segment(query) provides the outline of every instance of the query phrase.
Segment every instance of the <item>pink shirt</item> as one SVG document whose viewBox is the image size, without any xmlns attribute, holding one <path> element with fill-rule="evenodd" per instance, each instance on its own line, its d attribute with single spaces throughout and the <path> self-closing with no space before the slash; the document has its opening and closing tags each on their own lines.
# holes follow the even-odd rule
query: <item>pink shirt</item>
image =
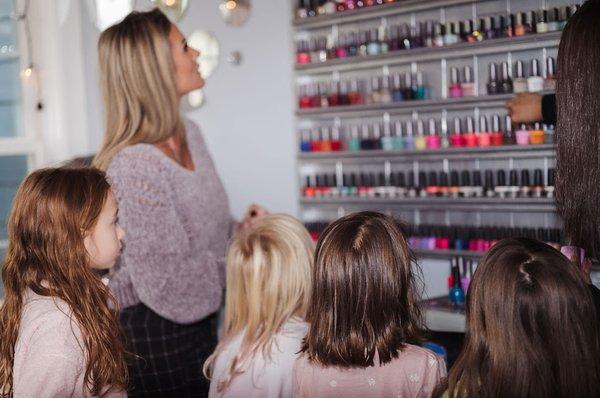
<svg viewBox="0 0 600 398">
<path fill-rule="evenodd" d="M 15 352 L 13 368 L 13 383 L 14 397 L 34 397 L 39 398 L 62 397 L 91 397 L 89 391 L 84 388 L 84 378 L 86 363 L 83 341 L 80 328 L 71 317 L 71 310 L 67 303 L 57 298 L 47 297 L 38 295 L 29 289 L 25 294 L 18 339 L 15 346 Z M 112 398 L 126 397 L 126 392 L 115 392 L 107 395 Z"/>
<path fill-rule="evenodd" d="M 365 368 L 354 368 L 342 369 L 335 367 L 324 367 L 310 363 L 304 355 L 296 362 L 294 370 L 294 397 L 316 397 L 320 398 L 335 397 L 351 398 L 356 397 L 390 397 L 397 398 L 418 397 L 430 397 L 439 380 L 446 375 L 446 367 L 444 361 L 429 350 L 416 346 L 407 344 L 397 358 L 382 366 L 376 366 Z"/>
</svg>

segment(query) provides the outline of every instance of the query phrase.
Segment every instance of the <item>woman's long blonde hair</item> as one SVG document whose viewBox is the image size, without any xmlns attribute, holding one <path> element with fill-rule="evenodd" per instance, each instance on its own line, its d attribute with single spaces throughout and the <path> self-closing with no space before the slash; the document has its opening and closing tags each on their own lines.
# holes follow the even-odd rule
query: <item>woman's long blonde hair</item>
<svg viewBox="0 0 600 398">
<path fill-rule="evenodd" d="M 94 227 L 110 191 L 110 187 L 103 172 L 93 169 L 52 168 L 39 170 L 28 176 L 17 191 L 8 224 L 8 249 L 2 269 L 2 277 L 6 298 L 0 309 L 0 396 L 13 397 L 13 370 L 15 350 L 24 303 L 24 296 L 28 288 L 39 295 L 57 298 L 66 302 L 72 311 L 73 319 L 81 329 L 87 362 L 84 377 L 85 387 L 95 396 L 105 393 L 105 387 L 115 387 L 122 390 L 126 389 L 127 375 L 121 331 L 118 320 L 118 311 L 108 306 L 111 302 L 116 309 L 116 302 L 106 286 L 90 267 L 89 256 L 84 244 L 84 234 Z"/>
<path fill-rule="evenodd" d="M 227 285 L 224 327 L 224 335 L 213 354 L 209 357 L 204 366 L 204 374 L 210 378 L 215 361 L 223 349 L 240 333 L 245 333 L 240 350 L 230 364 L 227 376 L 217 382 L 219 391 L 225 390 L 235 376 L 245 371 L 246 360 L 257 354 L 261 354 L 266 358 L 270 358 L 274 335 L 279 331 L 283 324 L 295 315 L 303 315 L 307 307 L 311 289 L 311 278 L 314 244 L 306 229 L 298 220 L 288 215 L 280 214 L 272 214 L 257 220 L 250 230 L 239 234 L 230 244 L 227 257 Z"/>
<path fill-rule="evenodd" d="M 103 98 L 106 131 L 103 144 L 93 163 L 95 167 L 105 171 L 114 156 L 125 147 L 139 143 L 156 143 L 165 140 L 174 133 L 183 134 L 182 124 L 179 111 L 179 100 L 176 87 L 174 69 L 170 50 L 169 35 L 172 25 L 166 16 L 158 8 L 147 12 L 132 12 L 119 23 L 108 28 L 101 34 L 98 45 L 101 89 Z"/>
</svg>

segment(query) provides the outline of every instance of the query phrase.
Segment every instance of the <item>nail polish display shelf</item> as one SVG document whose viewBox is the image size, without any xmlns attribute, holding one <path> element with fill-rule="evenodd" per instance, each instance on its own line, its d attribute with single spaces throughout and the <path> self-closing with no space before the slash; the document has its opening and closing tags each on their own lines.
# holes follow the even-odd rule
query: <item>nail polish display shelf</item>
<svg viewBox="0 0 600 398">
<path fill-rule="evenodd" d="M 333 118 L 338 116 L 353 117 L 360 118 L 358 117 L 380 116 L 385 113 L 392 115 L 399 114 L 410 114 L 414 111 L 425 111 L 432 112 L 445 110 L 449 111 L 456 110 L 469 110 L 477 107 L 481 109 L 490 108 L 500 108 L 505 106 L 506 101 L 513 97 L 513 94 L 499 94 L 497 95 L 487 95 L 457 98 L 420 100 L 411 100 L 380 104 L 351 105 L 319 108 L 298 109 L 295 114 L 299 117 L 324 118 Z"/>
<path fill-rule="evenodd" d="M 511 145 L 480 147 L 461 147 L 421 150 L 401 150 L 397 151 L 379 150 L 346 151 L 332 152 L 305 152 L 298 155 L 298 161 L 309 163 L 335 163 L 339 161 L 346 161 L 352 164 L 371 163 L 378 161 L 436 160 L 448 159 L 457 160 L 496 159 L 521 158 L 525 159 L 542 158 L 554 158 L 556 155 L 553 144 L 545 144 L 541 145 Z"/>
<path fill-rule="evenodd" d="M 329 73 L 336 71 L 360 70 L 386 66 L 409 64 L 415 62 L 421 62 L 462 58 L 472 56 L 531 50 L 548 47 L 557 47 L 562 31 L 544 33 L 532 34 L 519 37 L 513 37 L 501 38 L 474 43 L 459 43 L 442 47 L 432 48 L 425 47 L 391 52 L 386 54 L 336 59 L 320 63 L 314 63 L 295 66 L 295 70 L 305 75 Z"/>
<path fill-rule="evenodd" d="M 293 20 L 294 27 L 300 30 L 304 30 L 327 27 L 333 24 L 348 23 L 412 13 L 417 12 L 430 10 L 444 7 L 461 5 L 465 4 L 482 3 L 490 0 L 405 0 L 389 4 L 367 7 L 360 9 L 344 11 L 329 15 L 325 15 L 306 18 L 297 18 Z"/>
<path fill-rule="evenodd" d="M 427 210 L 434 210 L 441 211 L 448 210 L 463 211 L 522 212 L 551 212 L 555 211 L 555 204 L 554 199 L 542 198 L 538 199 L 530 198 L 517 198 L 513 199 L 505 198 L 439 198 L 435 197 L 429 198 L 401 198 L 397 199 L 374 197 L 327 197 L 323 198 L 300 198 L 300 204 L 304 206 L 350 206 L 355 205 L 364 208 L 399 207 Z"/>
<path fill-rule="evenodd" d="M 423 249 L 418 249 L 412 248 L 412 251 L 416 254 L 418 258 L 435 258 L 444 259 L 456 257 L 460 257 L 472 259 L 478 259 L 482 257 L 486 252 L 478 251 L 456 250 L 450 249 L 446 250 L 440 249 L 429 250 Z"/>
</svg>

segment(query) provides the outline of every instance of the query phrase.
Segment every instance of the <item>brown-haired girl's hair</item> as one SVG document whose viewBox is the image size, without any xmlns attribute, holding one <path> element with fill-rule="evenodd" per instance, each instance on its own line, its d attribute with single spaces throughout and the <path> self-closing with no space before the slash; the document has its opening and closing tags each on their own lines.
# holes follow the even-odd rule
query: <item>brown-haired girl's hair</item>
<svg viewBox="0 0 600 398">
<path fill-rule="evenodd" d="M 75 321 L 81 329 L 87 362 L 85 373 L 85 386 L 94 395 L 100 395 L 107 386 L 125 390 L 127 381 L 127 374 L 117 310 L 109 308 L 109 300 L 116 309 L 116 303 L 108 289 L 90 267 L 89 257 L 84 244 L 84 234 L 94 226 L 110 192 L 110 187 L 103 172 L 93 169 L 49 168 L 36 171 L 28 176 L 17 191 L 8 223 L 8 248 L 2 271 L 5 294 L 4 303 L 0 309 L 0 384 L 3 388 L 2 393 L 12 397 L 14 348 L 18 335 L 24 295 L 27 288 L 39 295 L 54 297 L 64 300 L 70 307 Z"/>
<path fill-rule="evenodd" d="M 573 244 L 585 249 L 586 254 L 594 258 L 600 258 L 600 177 L 600 52 L 597 47 L 600 42 L 600 0 L 587 0 L 569 20 L 562 34 L 558 54 L 557 105 L 557 162 L 556 191 L 558 210 L 563 219 L 565 232 Z"/>
<path fill-rule="evenodd" d="M 396 358 L 405 343 L 420 343 L 423 327 L 422 314 L 420 308 L 415 273 L 418 267 L 399 226 L 393 218 L 376 212 L 360 212 L 343 217 L 326 228 L 317 244 L 313 277 L 313 288 L 306 318 L 310 326 L 301 348 L 310 360 L 325 366 L 358 367 L 373 366 L 376 355 L 382 365 Z"/>
<path fill-rule="evenodd" d="M 590 291 L 576 267 L 558 251 L 544 243 L 530 239 L 504 239 L 493 246 L 476 269 L 467 297 L 467 329 L 464 347 L 448 376 L 448 397 L 570 397 L 579 398 L 597 396 L 600 391 L 600 346 L 598 324 Z"/>
</svg>

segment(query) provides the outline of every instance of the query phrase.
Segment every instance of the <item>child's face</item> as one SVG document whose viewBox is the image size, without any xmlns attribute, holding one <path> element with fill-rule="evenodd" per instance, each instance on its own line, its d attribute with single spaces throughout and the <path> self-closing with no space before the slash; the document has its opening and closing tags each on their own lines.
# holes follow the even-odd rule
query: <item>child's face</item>
<svg viewBox="0 0 600 398">
<path fill-rule="evenodd" d="M 90 257 L 92 267 L 98 269 L 107 269 L 113 266 L 121 252 L 121 241 L 124 236 L 124 232 L 117 222 L 117 204 L 113 194 L 109 192 L 96 224 L 86 235 L 84 239 L 84 243 Z"/>
</svg>

